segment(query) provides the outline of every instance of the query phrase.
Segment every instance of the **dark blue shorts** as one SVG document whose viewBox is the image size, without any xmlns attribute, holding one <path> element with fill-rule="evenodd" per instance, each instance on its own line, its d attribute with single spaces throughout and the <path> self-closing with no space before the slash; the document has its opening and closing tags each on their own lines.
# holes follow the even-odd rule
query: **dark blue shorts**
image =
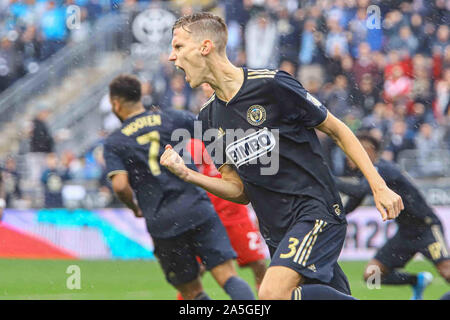
<svg viewBox="0 0 450 320">
<path fill-rule="evenodd" d="M 414 230 L 410 230 L 410 228 L 400 226 L 396 234 L 386 242 L 384 246 L 379 250 L 375 256 L 375 258 L 389 269 L 403 268 L 406 264 L 409 261 L 413 258 L 415 254 L 419 252 L 436 265 L 445 260 L 450 259 L 449 252 L 445 240 L 442 227 L 439 223 L 428 227 L 418 228 Z M 402 229 L 404 228 L 409 228 L 406 230 Z"/>
<path fill-rule="evenodd" d="M 301 274 L 305 279 L 305 283 L 320 283 L 327 284 L 343 293 L 350 294 L 350 289 L 347 278 L 337 263 L 338 258 L 341 252 L 345 238 L 347 224 L 343 223 L 339 224 L 329 223 L 319 219 L 313 221 L 307 221 L 301 220 L 292 226 L 279 244 L 277 248 L 270 248 L 272 259 L 270 266 L 285 266 Z"/>
<path fill-rule="evenodd" d="M 197 278 L 200 270 L 197 256 L 200 257 L 207 270 L 209 270 L 223 263 L 228 260 L 236 258 L 236 254 L 231 245 L 225 229 L 218 216 L 215 215 L 202 224 L 175 237 L 162 239 L 153 238 L 155 248 L 154 252 L 165 274 L 167 281 L 175 286 L 190 282 Z"/>
</svg>

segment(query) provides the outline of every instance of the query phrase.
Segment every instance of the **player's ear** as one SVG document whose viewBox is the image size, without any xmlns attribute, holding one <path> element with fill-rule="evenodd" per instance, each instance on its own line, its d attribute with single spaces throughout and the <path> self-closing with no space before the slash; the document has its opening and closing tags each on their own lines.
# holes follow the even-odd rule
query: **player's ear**
<svg viewBox="0 0 450 320">
<path fill-rule="evenodd" d="M 118 111 L 119 103 L 118 99 L 116 98 L 110 98 L 111 108 L 112 106 L 112 111 L 114 112 Z"/>
<path fill-rule="evenodd" d="M 208 55 L 211 51 L 213 47 L 213 44 L 211 40 L 207 39 L 202 42 L 201 48 L 200 50 L 202 55 L 204 56 Z"/>
</svg>

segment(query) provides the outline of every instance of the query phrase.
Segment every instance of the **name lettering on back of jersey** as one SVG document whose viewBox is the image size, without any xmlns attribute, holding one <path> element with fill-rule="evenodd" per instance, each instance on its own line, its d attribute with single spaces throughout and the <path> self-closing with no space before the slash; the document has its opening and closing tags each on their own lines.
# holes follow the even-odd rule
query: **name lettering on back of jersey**
<svg viewBox="0 0 450 320">
<path fill-rule="evenodd" d="M 121 130 L 121 133 L 127 136 L 129 136 L 135 133 L 140 129 L 147 127 L 160 126 L 161 124 L 161 116 L 159 115 L 148 115 L 150 116 L 146 116 L 138 118 L 129 124 Z"/>
<path fill-rule="evenodd" d="M 276 144 L 276 139 L 272 132 L 271 132 L 265 128 L 255 132 L 229 144 L 226 148 L 226 155 L 234 164 L 238 168 L 243 165 L 264 155 L 273 150 Z"/>
</svg>

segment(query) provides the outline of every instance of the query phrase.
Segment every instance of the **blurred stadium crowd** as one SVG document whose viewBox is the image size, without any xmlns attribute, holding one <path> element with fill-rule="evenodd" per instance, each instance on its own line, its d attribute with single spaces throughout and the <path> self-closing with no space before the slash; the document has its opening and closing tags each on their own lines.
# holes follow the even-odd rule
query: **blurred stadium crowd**
<svg viewBox="0 0 450 320">
<path fill-rule="evenodd" d="M 409 166 L 409 173 L 417 178 L 450 176 L 448 165 L 450 150 L 450 0 L 377 1 L 361 0 L 230 0 L 224 1 L 192 0 L 188 1 L 172 1 L 180 16 L 198 10 L 208 10 L 225 17 L 229 29 L 228 54 L 234 65 L 255 68 L 271 68 L 285 70 L 293 75 L 334 114 L 346 123 L 353 131 L 368 130 L 381 141 L 384 147 L 383 157 Z M 89 26 L 105 13 L 116 11 L 136 16 L 140 9 L 136 0 L 115 1 L 102 0 L 0 0 L 0 92 L 17 79 L 38 69 L 40 63 L 68 43 L 77 41 L 89 35 Z M 45 110 L 38 114 L 30 131 L 30 151 L 46 158 L 46 163 L 36 174 L 35 180 L 41 182 L 46 194 L 59 194 L 46 202 L 45 206 L 61 206 L 61 185 L 70 180 L 82 180 L 93 181 L 104 189 L 105 203 L 112 200 L 105 176 L 101 148 L 101 139 L 120 125 L 111 113 L 108 99 L 106 95 L 98 105 L 104 116 L 98 143 L 81 155 L 68 150 L 56 155 L 54 151 L 54 140 L 45 125 L 47 115 Z M 192 90 L 185 82 L 183 73 L 177 72 L 164 54 L 160 60 L 159 72 L 149 71 L 144 61 L 135 63 L 134 72 L 143 82 L 143 100 L 146 107 L 157 105 L 163 108 L 188 109 L 196 114 L 207 98 L 201 88 Z M 330 141 L 321 135 L 327 157 L 334 173 L 339 176 L 348 175 L 348 169 L 343 153 Z M 14 168 L 14 156 L 4 158 L 4 176 L 8 175 L 11 182 L 7 190 L 13 198 L 20 198 L 20 175 Z M 80 6 L 84 28 L 70 30 L 67 25 L 67 7 L 73 4 Z M 40 148 L 43 140 L 49 145 Z M 33 143 L 33 136 L 40 137 Z"/>
</svg>

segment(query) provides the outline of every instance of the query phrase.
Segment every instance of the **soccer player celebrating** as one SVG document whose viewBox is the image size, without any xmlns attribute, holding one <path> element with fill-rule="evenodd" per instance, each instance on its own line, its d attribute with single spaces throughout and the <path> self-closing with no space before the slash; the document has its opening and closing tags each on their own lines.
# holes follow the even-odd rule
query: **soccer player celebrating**
<svg viewBox="0 0 450 320">
<path fill-rule="evenodd" d="M 393 285 L 411 285 L 413 289 L 413 300 L 421 300 L 426 286 L 431 283 L 432 275 L 427 272 L 422 272 L 416 275 L 396 270 L 404 267 L 418 251 L 434 263 L 437 269 L 447 282 L 450 282 L 450 259 L 444 238 L 442 225 L 440 221 L 414 184 L 392 163 L 379 158 L 380 145 L 377 139 L 369 134 L 360 134 L 358 137 L 370 158 L 374 162 L 379 173 L 385 180 L 388 186 L 402 197 L 406 209 L 396 220 L 398 227 L 398 231 L 377 253 L 373 259 L 369 261 L 364 276 L 367 281 L 376 269 L 381 272 L 381 283 Z M 337 186 L 339 191 L 350 196 L 343 210 L 348 214 L 353 211 L 371 191 L 366 179 L 361 177 L 358 184 L 348 183 L 338 179 Z M 355 168 L 354 164 L 349 160 L 350 167 Z"/>
<path fill-rule="evenodd" d="M 283 71 L 257 70 L 235 67 L 228 59 L 226 53 L 227 27 L 221 18 L 209 13 L 196 13 L 179 18 L 173 26 L 172 51 L 168 59 L 185 72 L 185 80 L 194 88 L 203 83 L 209 83 L 216 92 L 201 110 L 199 116 L 203 129 L 217 129 L 219 134 L 216 141 L 223 142 L 223 159 L 227 160 L 220 164 L 220 148 L 215 148 L 213 158 L 223 178 L 219 179 L 203 175 L 185 165 L 181 157 L 168 145 L 159 162 L 185 181 L 195 184 L 220 197 L 238 203 L 251 202 L 258 218 L 261 232 L 271 252 L 271 263 L 264 277 L 259 293 L 260 299 L 352 299 L 347 279 L 337 262 L 346 235 L 346 222 L 340 198 L 329 169 L 325 163 L 314 127 L 330 135 L 361 170 L 369 182 L 378 208 L 384 220 L 396 218 L 403 208 L 401 198 L 387 187 L 351 130 L 335 117 L 295 79 Z M 237 139 L 228 136 L 237 135 L 237 131 L 250 133 Z M 277 170 L 273 170 L 272 164 L 278 161 L 279 165 Z"/>
<path fill-rule="evenodd" d="M 119 199 L 139 217 L 144 217 L 155 246 L 155 253 L 168 281 L 181 293 L 184 299 L 210 299 L 203 290 L 199 275 L 199 266 L 196 259 L 198 255 L 218 283 L 232 299 L 251 300 L 254 296 L 249 285 L 237 276 L 232 260 L 236 255 L 232 248 L 224 228 L 204 190 L 182 181 L 159 164 L 159 158 L 162 153 L 162 147 L 169 142 L 173 131 L 178 128 L 183 128 L 193 132 L 194 116 L 177 110 L 157 111 L 146 111 L 141 101 L 141 83 L 133 76 L 123 75 L 114 79 L 109 86 L 109 93 L 113 112 L 122 122 L 122 127 L 111 134 L 106 140 L 104 146 L 104 156 L 113 188 Z M 190 170 L 196 170 L 194 165 L 190 165 Z"/>
</svg>

